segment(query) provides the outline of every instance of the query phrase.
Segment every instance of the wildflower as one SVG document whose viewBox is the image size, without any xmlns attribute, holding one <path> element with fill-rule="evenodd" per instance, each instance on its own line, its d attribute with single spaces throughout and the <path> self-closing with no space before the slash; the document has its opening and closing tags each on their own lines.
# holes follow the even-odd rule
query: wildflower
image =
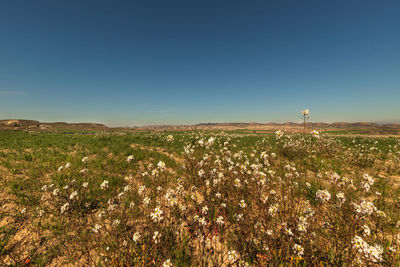
<svg viewBox="0 0 400 267">
<path fill-rule="evenodd" d="M 75 191 L 71 193 L 69 197 L 71 199 L 69 200 L 73 200 L 78 194 L 77 191 Z"/>
<path fill-rule="evenodd" d="M 155 231 L 152 238 L 153 238 L 153 239 L 156 244 L 159 243 L 160 240 L 159 240 L 161 236 L 161 234 L 157 231 Z"/>
<path fill-rule="evenodd" d="M 202 169 L 201 168 L 198 172 L 198 175 L 201 177 L 203 177 L 205 173 L 206 172 Z"/>
<path fill-rule="evenodd" d="M 115 219 L 113 222 L 113 225 L 116 226 L 120 225 L 120 221 L 121 222 L 119 219 Z"/>
<path fill-rule="evenodd" d="M 61 212 L 62 214 L 67 210 L 68 210 L 69 207 L 69 203 L 68 202 L 64 204 L 61 208 Z"/>
<path fill-rule="evenodd" d="M 275 216 L 278 210 L 278 204 L 273 204 L 275 205 L 271 205 L 268 210 L 269 215 L 274 216 Z"/>
<path fill-rule="evenodd" d="M 166 166 L 164 162 L 163 161 L 159 161 L 157 165 L 159 169 L 163 170 L 165 167 Z"/>
<path fill-rule="evenodd" d="M 239 221 L 243 219 L 243 214 L 235 214 L 236 220 Z"/>
<path fill-rule="evenodd" d="M 315 130 L 314 130 L 311 132 L 312 136 L 313 136 L 317 138 L 319 138 L 319 132 Z"/>
<path fill-rule="evenodd" d="M 150 213 L 150 215 L 151 219 L 155 222 L 160 222 L 164 217 L 162 216 L 164 212 L 161 210 L 159 206 L 154 209 L 154 212 Z"/>
<path fill-rule="evenodd" d="M 331 197 L 330 193 L 326 190 L 317 190 L 316 194 L 316 198 L 322 203 L 329 201 Z"/>
<path fill-rule="evenodd" d="M 53 190 L 52 194 L 55 196 L 57 196 L 59 192 L 59 189 L 57 188 Z"/>
<path fill-rule="evenodd" d="M 293 247 L 293 249 L 296 254 L 296 255 L 301 256 L 304 254 L 304 249 L 301 245 L 295 244 Z"/>
<path fill-rule="evenodd" d="M 42 186 L 41 190 L 43 191 L 47 191 L 47 185 L 43 185 L 45 186 Z"/>
<path fill-rule="evenodd" d="M 277 140 L 278 139 L 279 139 L 283 136 L 283 132 L 280 130 L 279 130 L 275 132 Z"/>
<path fill-rule="evenodd" d="M 122 243 L 122 245 L 126 247 L 128 243 L 125 239 Z"/>
<path fill-rule="evenodd" d="M 86 157 L 82 158 L 82 163 L 84 163 L 88 162 L 88 158 L 89 159 L 86 155 Z"/>
<path fill-rule="evenodd" d="M 78 172 L 81 174 L 83 174 L 88 172 L 88 169 L 85 168 L 81 170 Z"/>
<path fill-rule="evenodd" d="M 168 135 L 166 138 L 167 141 L 170 142 L 174 141 L 174 137 L 172 135 Z"/>
<path fill-rule="evenodd" d="M 287 235 L 292 236 L 293 234 L 292 230 L 289 228 L 288 228 L 284 230 Z"/>
<path fill-rule="evenodd" d="M 143 203 L 147 206 L 150 204 L 150 200 L 152 200 L 148 197 L 146 197 L 143 199 Z"/>
<path fill-rule="evenodd" d="M 163 264 L 162 266 L 165 267 L 172 267 L 173 266 L 170 260 L 171 259 L 167 259 Z"/>
<path fill-rule="evenodd" d="M 306 232 L 307 230 L 307 224 L 308 226 L 307 219 L 305 217 L 301 216 L 299 218 L 298 230 L 301 232 Z"/>
<path fill-rule="evenodd" d="M 336 194 L 337 200 L 338 198 L 339 206 L 340 206 L 345 202 L 346 198 L 343 192 L 340 192 Z"/>
<path fill-rule="evenodd" d="M 129 162 L 133 160 L 134 158 L 134 156 L 133 155 L 129 155 L 127 158 L 127 162 Z"/>
<path fill-rule="evenodd" d="M 208 207 L 206 206 L 205 205 L 202 209 L 202 213 L 205 214 L 207 214 L 208 210 Z"/>
<path fill-rule="evenodd" d="M 92 230 L 96 233 L 98 233 L 102 226 L 98 224 L 96 224 Z"/>
<path fill-rule="evenodd" d="M 141 195 L 142 195 L 146 188 L 144 185 L 142 186 L 140 186 L 138 190 L 138 194 Z"/>
<path fill-rule="evenodd" d="M 70 168 L 71 167 L 71 163 L 68 162 L 65 166 L 65 168 Z"/>
<path fill-rule="evenodd" d="M 332 172 L 331 179 L 334 184 L 335 183 L 340 179 L 340 177 L 335 171 L 333 174 Z"/>
<path fill-rule="evenodd" d="M 115 209 L 116 205 L 117 204 L 109 203 L 109 205 L 107 209 L 109 211 L 113 211 Z"/>
<path fill-rule="evenodd" d="M 224 218 L 221 216 L 219 216 L 216 221 L 217 224 L 222 225 L 224 224 Z"/>
<path fill-rule="evenodd" d="M 110 181 L 104 180 L 100 186 L 102 190 L 103 189 L 108 188 L 109 182 Z"/>
<path fill-rule="evenodd" d="M 85 188 L 89 187 L 88 186 L 88 182 L 85 182 L 81 185 Z"/>
<path fill-rule="evenodd" d="M 210 137 L 207 141 L 207 146 L 210 146 L 214 143 L 215 139 L 214 137 Z"/>
<path fill-rule="evenodd" d="M 363 225 L 362 227 L 364 235 L 367 236 L 369 236 L 371 233 L 371 231 L 369 227 L 367 226 L 369 225 Z"/>
<path fill-rule="evenodd" d="M 39 217 L 42 217 L 44 215 L 45 211 L 43 210 L 39 210 Z"/>
<path fill-rule="evenodd" d="M 377 216 L 384 218 L 386 217 L 386 216 L 385 212 L 381 210 L 377 210 L 376 212 Z"/>
<path fill-rule="evenodd" d="M 369 191 L 371 186 L 374 184 L 374 180 L 373 177 L 372 177 L 368 174 L 364 174 L 363 177 L 364 181 L 361 183 L 361 187 L 367 192 Z"/>
<path fill-rule="evenodd" d="M 133 241 L 136 242 L 140 239 L 141 235 L 139 232 L 135 232 L 133 236 Z"/>
<path fill-rule="evenodd" d="M 359 236 L 355 236 L 352 241 L 353 247 L 363 258 L 374 263 L 378 263 L 382 261 L 383 260 L 382 256 L 383 252 L 383 248 L 381 246 L 377 245 L 372 246 L 370 245 L 366 242 Z"/>
<path fill-rule="evenodd" d="M 231 262 L 236 262 L 234 261 L 238 260 L 239 256 L 238 254 L 235 250 L 232 250 L 228 251 L 228 260 Z"/>
<path fill-rule="evenodd" d="M 372 202 L 367 202 L 369 201 L 362 200 L 362 201 L 359 205 L 355 203 L 352 203 L 353 206 L 356 212 L 362 215 L 370 215 L 377 210 L 377 209 Z"/>
<path fill-rule="evenodd" d="M 239 205 L 241 208 L 245 208 L 247 205 L 245 201 L 246 200 L 241 200 L 239 204 Z"/>
<path fill-rule="evenodd" d="M 200 217 L 198 221 L 200 226 L 202 226 L 206 225 L 206 221 L 204 217 Z"/>
<path fill-rule="evenodd" d="M 236 178 L 234 181 L 234 186 L 240 188 L 241 186 L 241 184 L 240 179 Z"/>
</svg>

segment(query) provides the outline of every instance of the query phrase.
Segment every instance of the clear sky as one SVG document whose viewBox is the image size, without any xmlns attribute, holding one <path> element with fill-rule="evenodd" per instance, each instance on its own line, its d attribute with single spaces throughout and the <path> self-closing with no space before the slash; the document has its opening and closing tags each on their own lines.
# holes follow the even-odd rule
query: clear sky
<svg viewBox="0 0 400 267">
<path fill-rule="evenodd" d="M 108 1 L 6 0 L 0 3 L 0 118 L 20 118 L 44 121 L 97 122 L 112 125 L 183 124 L 205 122 L 274 122 L 297 121 L 301 109 L 310 108 L 311 121 L 400 121 L 400 1 L 373 0 L 315 1 L 284 0 L 258 1 L 212 0 Z"/>
</svg>

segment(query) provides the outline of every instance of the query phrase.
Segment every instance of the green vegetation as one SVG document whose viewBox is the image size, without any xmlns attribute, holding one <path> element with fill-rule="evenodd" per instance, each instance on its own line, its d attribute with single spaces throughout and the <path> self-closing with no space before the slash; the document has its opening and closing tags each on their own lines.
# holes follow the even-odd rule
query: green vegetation
<svg viewBox="0 0 400 267">
<path fill-rule="evenodd" d="M 210 266 L 233 265 L 247 266 L 288 265 L 300 266 L 307 265 L 395 265 L 400 263 L 400 217 L 399 211 L 400 181 L 400 139 L 322 135 L 318 133 L 286 135 L 270 133 L 202 131 L 154 133 L 30 133 L 19 131 L 0 131 L 0 264 L 17 266 L 25 264 L 58 266 L 69 263 L 79 266 L 140 266 L 144 265 L 165 266 Z"/>
</svg>

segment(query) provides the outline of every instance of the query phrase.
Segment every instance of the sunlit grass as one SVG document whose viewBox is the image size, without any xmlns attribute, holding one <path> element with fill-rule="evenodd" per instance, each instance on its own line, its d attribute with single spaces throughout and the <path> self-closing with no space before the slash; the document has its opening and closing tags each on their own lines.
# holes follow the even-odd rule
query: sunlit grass
<svg viewBox="0 0 400 267">
<path fill-rule="evenodd" d="M 0 133 L 0 183 L 3 209 L 0 216 L 0 259 L 5 264 L 22 264 L 27 261 L 39 265 L 72 263 L 76 265 L 116 265 L 131 266 L 140 265 L 217 266 L 234 264 L 255 266 L 284 264 L 291 265 L 394 265 L 399 262 L 400 226 L 399 203 L 400 155 L 399 138 L 386 138 L 327 136 L 319 133 L 296 135 L 265 133 L 220 132 L 112 133 L 78 134 L 7 132 Z"/>
</svg>

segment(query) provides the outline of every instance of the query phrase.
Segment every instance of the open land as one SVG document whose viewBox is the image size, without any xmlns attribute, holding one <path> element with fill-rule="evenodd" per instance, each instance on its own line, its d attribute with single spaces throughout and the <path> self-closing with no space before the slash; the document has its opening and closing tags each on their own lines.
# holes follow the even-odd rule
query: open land
<svg viewBox="0 0 400 267">
<path fill-rule="evenodd" d="M 383 125 L 367 123 L 308 124 L 305 132 L 300 124 L 204 124 L 184 126 L 153 126 L 130 128 L 112 128 L 99 124 L 42 123 L 28 120 L 3 120 L 0 124 L 0 265 L 61 266 L 267 266 L 280 264 L 290 266 L 318 265 L 353 266 L 393 266 L 400 262 L 400 147 L 399 124 Z"/>
</svg>

